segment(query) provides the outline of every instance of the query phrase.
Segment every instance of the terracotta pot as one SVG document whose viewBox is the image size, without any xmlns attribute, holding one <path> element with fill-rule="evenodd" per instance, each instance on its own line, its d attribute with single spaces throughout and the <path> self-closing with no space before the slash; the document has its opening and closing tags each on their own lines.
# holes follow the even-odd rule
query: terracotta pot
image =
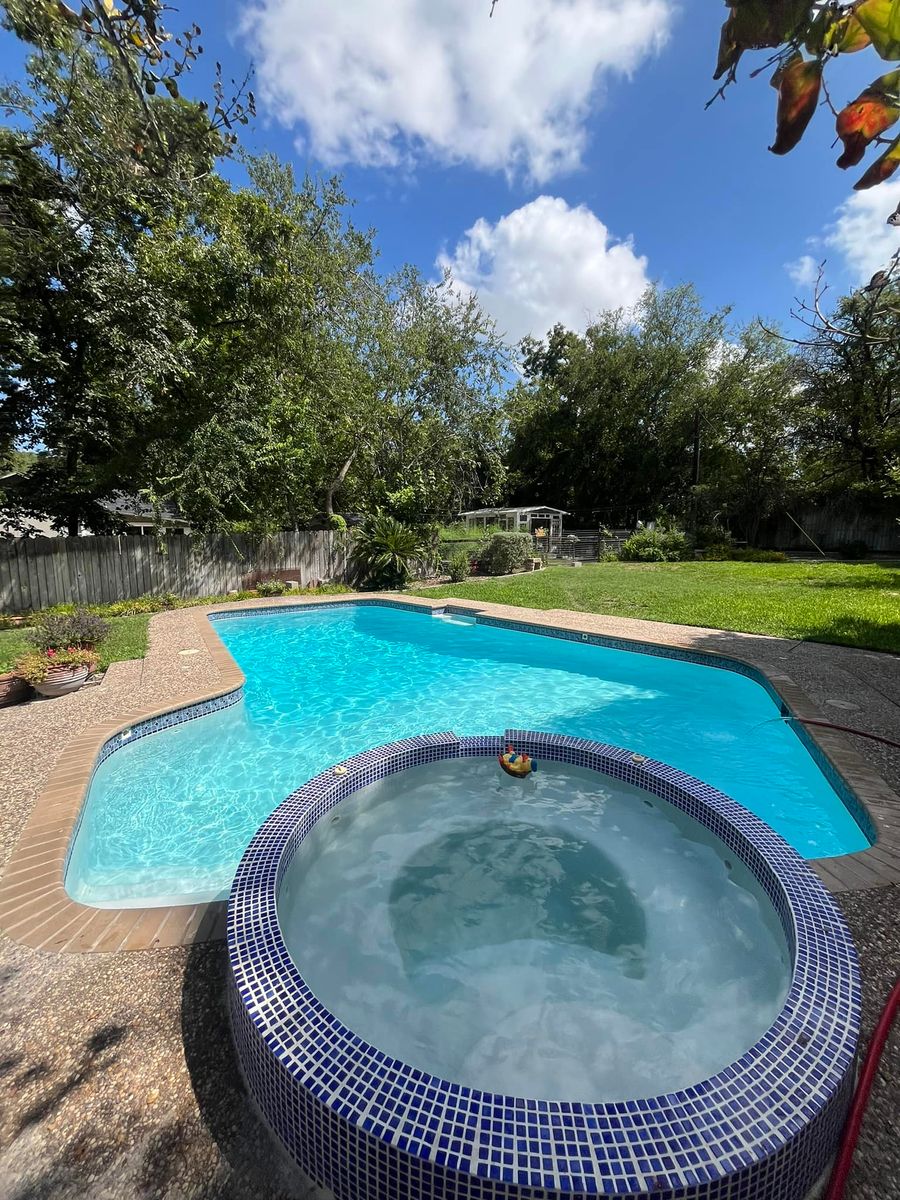
<svg viewBox="0 0 900 1200">
<path fill-rule="evenodd" d="M 31 686 L 21 677 L 12 673 L 0 674 L 0 707 L 6 706 L 21 702 L 27 698 L 31 690 Z"/>
<path fill-rule="evenodd" d="M 72 667 L 51 667 L 45 679 L 35 684 L 35 689 L 40 695 L 51 698 L 59 697 L 78 690 L 87 680 L 89 673 L 89 666 Z"/>
</svg>

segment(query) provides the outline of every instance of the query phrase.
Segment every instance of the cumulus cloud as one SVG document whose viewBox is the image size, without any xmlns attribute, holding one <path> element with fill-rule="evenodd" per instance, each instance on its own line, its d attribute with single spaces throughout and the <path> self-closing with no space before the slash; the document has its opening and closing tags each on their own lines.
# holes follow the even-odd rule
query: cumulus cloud
<svg viewBox="0 0 900 1200">
<path fill-rule="evenodd" d="M 883 268 L 900 245 L 900 229 L 886 224 L 886 217 L 900 204 L 900 181 L 893 181 L 865 191 L 854 193 L 838 208 L 835 223 L 826 231 L 824 243 L 839 253 L 849 276 L 854 284 L 866 283 L 876 271 Z"/>
<path fill-rule="evenodd" d="M 330 165 L 351 162 L 368 166 L 399 166 L 426 155 L 443 162 L 467 161 L 481 168 L 526 173 L 539 182 L 578 165 L 585 140 L 585 117 L 604 84 L 615 75 L 628 75 L 667 39 L 675 0 L 501 0 L 490 20 L 488 0 L 315 0 L 255 0 L 242 25 L 255 53 L 260 96 L 284 124 L 301 126 L 311 152 Z"/>
<path fill-rule="evenodd" d="M 648 284 L 647 259 L 637 254 L 631 241 L 614 241 L 604 223 L 586 206 L 570 207 L 564 199 L 543 195 L 492 223 L 482 217 L 466 232 L 452 252 L 439 255 L 436 265 L 451 272 L 457 288 L 477 294 L 483 307 L 495 317 L 502 332 L 513 341 L 529 334 L 542 337 L 557 321 L 574 330 L 583 330 L 591 317 L 602 310 L 634 304 Z"/>
<path fill-rule="evenodd" d="M 790 278 L 797 287 L 806 289 L 812 287 L 816 281 L 819 269 L 819 263 L 812 255 L 806 254 L 793 261 L 785 264 L 785 270 Z"/>
</svg>

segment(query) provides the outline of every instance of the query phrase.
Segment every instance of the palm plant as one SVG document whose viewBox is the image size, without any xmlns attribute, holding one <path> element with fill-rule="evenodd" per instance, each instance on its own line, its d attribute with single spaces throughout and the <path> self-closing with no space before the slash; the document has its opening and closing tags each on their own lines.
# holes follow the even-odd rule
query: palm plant
<svg viewBox="0 0 900 1200">
<path fill-rule="evenodd" d="M 354 562 L 366 585 L 378 588 L 402 588 L 409 582 L 415 560 L 428 559 L 430 551 L 418 530 L 404 524 L 388 514 L 379 511 L 367 518 L 355 533 L 353 555 Z"/>
</svg>

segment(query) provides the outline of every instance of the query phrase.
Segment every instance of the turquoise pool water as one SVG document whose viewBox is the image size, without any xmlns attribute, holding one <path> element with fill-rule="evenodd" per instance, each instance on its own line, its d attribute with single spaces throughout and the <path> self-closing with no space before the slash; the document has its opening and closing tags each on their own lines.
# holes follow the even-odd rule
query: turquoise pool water
<svg viewBox="0 0 900 1200">
<path fill-rule="evenodd" d="M 353 1032 L 391 1057 L 455 1083 L 503 1094 L 575 1101 L 614 1101 L 675 1091 L 711 1076 L 741 1056 L 774 1022 L 791 984 L 791 959 L 777 914 L 748 868 L 707 830 L 669 803 L 595 771 L 548 761 L 525 781 L 509 779 L 493 759 L 456 759 L 411 768 L 355 792 L 320 820 L 300 846 L 278 889 L 278 920 L 289 952 L 314 995 Z"/>
<path fill-rule="evenodd" d="M 240 856 L 257 827 L 282 799 L 319 771 L 364 749 L 421 732 L 494 733 L 516 727 L 571 734 L 624 746 L 671 764 L 715 786 L 758 814 L 807 857 L 832 856 L 865 848 L 869 841 L 763 687 L 742 675 L 691 663 L 476 624 L 459 624 L 390 607 L 345 605 L 288 614 L 273 611 L 220 621 L 215 628 L 246 675 L 245 695 L 237 705 L 128 744 L 109 757 L 95 773 L 66 874 L 67 892 L 84 903 L 109 906 L 200 900 L 226 894 Z"/>
</svg>

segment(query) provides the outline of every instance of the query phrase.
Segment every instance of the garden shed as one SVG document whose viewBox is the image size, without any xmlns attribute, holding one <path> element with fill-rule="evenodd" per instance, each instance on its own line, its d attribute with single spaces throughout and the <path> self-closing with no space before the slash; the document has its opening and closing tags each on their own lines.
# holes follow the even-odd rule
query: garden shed
<svg viewBox="0 0 900 1200">
<path fill-rule="evenodd" d="M 505 531 L 533 533 L 538 528 L 548 529 L 550 539 L 562 537 L 562 518 L 568 514 L 565 510 L 545 505 L 530 505 L 532 506 L 483 508 L 459 513 L 469 529 L 477 529 L 489 526 L 498 526 Z"/>
</svg>

